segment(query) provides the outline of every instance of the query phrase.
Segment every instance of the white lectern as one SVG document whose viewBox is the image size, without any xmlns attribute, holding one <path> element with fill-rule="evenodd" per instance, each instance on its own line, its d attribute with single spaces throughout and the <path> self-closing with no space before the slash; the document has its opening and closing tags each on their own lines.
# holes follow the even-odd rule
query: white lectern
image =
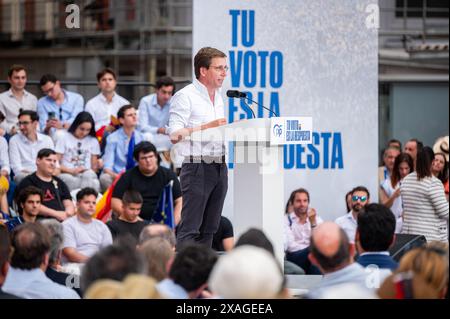
<svg viewBox="0 0 450 319">
<path fill-rule="evenodd" d="M 233 224 L 236 238 L 251 227 L 262 229 L 269 238 L 274 246 L 276 257 L 282 263 L 284 257 L 283 238 L 283 218 L 285 206 L 284 195 L 283 144 L 308 143 L 308 141 L 290 141 L 285 136 L 295 136 L 293 128 L 311 134 L 312 124 L 311 118 L 295 118 L 253 119 L 240 121 L 214 128 L 195 132 L 189 138 L 194 141 L 211 142 L 233 142 L 233 149 L 228 151 L 233 154 L 234 170 L 234 179 Z M 300 125 L 294 127 L 291 122 L 286 122 L 294 119 L 296 125 L 299 120 L 307 124 L 302 129 Z"/>
</svg>

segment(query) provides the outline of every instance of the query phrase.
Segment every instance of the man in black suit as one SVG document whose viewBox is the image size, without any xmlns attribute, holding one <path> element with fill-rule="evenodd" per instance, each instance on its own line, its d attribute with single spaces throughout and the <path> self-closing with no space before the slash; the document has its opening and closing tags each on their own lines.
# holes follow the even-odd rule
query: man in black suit
<svg viewBox="0 0 450 319">
<path fill-rule="evenodd" d="M 357 225 L 358 223 L 355 239 L 356 243 L 356 247 L 359 253 L 358 263 L 365 267 L 370 265 L 374 265 L 381 269 L 388 269 L 392 271 L 396 269 L 398 265 L 389 254 L 388 250 L 395 240 L 395 232 L 396 220 L 394 215 L 390 209 L 382 205 L 373 203 L 365 206 L 358 216 Z"/>
</svg>

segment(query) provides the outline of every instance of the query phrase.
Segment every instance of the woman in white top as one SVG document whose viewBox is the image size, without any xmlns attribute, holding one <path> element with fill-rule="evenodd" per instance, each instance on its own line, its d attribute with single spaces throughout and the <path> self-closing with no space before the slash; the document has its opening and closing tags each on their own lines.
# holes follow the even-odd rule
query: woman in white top
<svg viewBox="0 0 450 319">
<path fill-rule="evenodd" d="M 417 154 L 416 165 L 416 171 L 405 177 L 400 187 L 404 208 L 404 220 L 402 233 L 409 234 L 424 235 L 428 241 L 438 241 L 447 242 L 448 238 L 447 225 L 449 213 L 449 205 L 446 199 L 443 186 L 441 181 L 432 175 L 431 168 L 434 157 L 434 153 L 430 147 L 425 147 Z"/>
<path fill-rule="evenodd" d="M 61 173 L 59 176 L 67 185 L 70 191 L 81 188 L 91 187 L 98 191 L 100 187 L 98 177 L 96 173 L 99 168 L 98 156 L 100 155 L 100 146 L 95 134 L 95 126 L 94 121 L 90 113 L 86 112 L 80 112 L 66 133 L 64 138 L 58 140 L 55 149 L 59 157 Z"/>
<path fill-rule="evenodd" d="M 409 174 L 414 171 L 414 163 L 412 158 L 409 154 L 405 153 L 401 153 L 396 157 L 393 168 L 391 176 L 382 183 L 380 195 L 381 203 L 387 207 L 391 209 L 396 218 L 396 226 L 395 233 L 400 233 L 402 228 L 403 220 L 403 206 L 402 199 L 400 195 L 400 186 L 403 179 L 405 177 Z"/>
</svg>

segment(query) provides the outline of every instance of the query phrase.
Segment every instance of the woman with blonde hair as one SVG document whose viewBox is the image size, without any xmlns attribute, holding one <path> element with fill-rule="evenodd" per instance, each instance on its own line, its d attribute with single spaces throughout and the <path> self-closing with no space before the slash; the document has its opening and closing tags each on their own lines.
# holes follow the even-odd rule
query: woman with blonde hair
<svg viewBox="0 0 450 319">
<path fill-rule="evenodd" d="M 380 298 L 385 299 L 442 299 L 446 296 L 448 289 L 449 268 L 448 267 L 448 244 L 440 242 L 432 242 L 427 245 L 411 250 L 403 256 L 395 273 L 386 278 L 377 293 Z"/>
</svg>

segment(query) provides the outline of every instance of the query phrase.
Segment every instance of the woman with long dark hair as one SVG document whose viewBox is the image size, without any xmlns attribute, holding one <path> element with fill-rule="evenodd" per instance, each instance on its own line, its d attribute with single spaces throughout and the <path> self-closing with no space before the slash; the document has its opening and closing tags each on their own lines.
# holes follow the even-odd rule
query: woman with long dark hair
<svg viewBox="0 0 450 319">
<path fill-rule="evenodd" d="M 59 176 L 67 185 L 71 191 L 78 188 L 91 187 L 98 191 L 100 187 L 99 181 L 96 172 L 98 169 L 98 157 L 100 154 L 100 149 L 98 141 L 95 134 L 95 126 L 94 121 L 90 113 L 86 112 L 80 112 L 75 119 L 63 138 L 59 139 L 56 144 L 55 150 L 59 156 L 61 173 Z"/>
<path fill-rule="evenodd" d="M 416 171 L 405 177 L 400 187 L 404 208 L 404 220 L 402 233 L 407 234 L 411 234 L 424 235 L 428 241 L 438 241 L 447 242 L 448 238 L 447 223 L 449 215 L 449 205 L 446 199 L 442 182 L 433 175 L 431 169 L 434 158 L 434 151 L 429 147 L 425 147 L 417 153 L 416 166 Z"/>
<path fill-rule="evenodd" d="M 393 169 L 390 178 L 386 179 L 381 186 L 380 198 L 382 204 L 391 209 L 394 214 L 396 218 L 396 227 L 395 232 L 400 233 L 402 228 L 403 220 L 403 206 L 402 199 L 400 195 L 400 190 L 401 180 L 409 174 L 414 171 L 414 163 L 412 157 L 406 153 L 402 153 L 395 158 Z"/>
<path fill-rule="evenodd" d="M 439 153 L 435 153 L 435 155 L 432 166 L 432 171 L 433 175 L 439 179 L 442 182 L 446 196 L 448 202 L 449 196 L 449 171 L 448 162 L 445 154 L 440 152 Z"/>
</svg>

